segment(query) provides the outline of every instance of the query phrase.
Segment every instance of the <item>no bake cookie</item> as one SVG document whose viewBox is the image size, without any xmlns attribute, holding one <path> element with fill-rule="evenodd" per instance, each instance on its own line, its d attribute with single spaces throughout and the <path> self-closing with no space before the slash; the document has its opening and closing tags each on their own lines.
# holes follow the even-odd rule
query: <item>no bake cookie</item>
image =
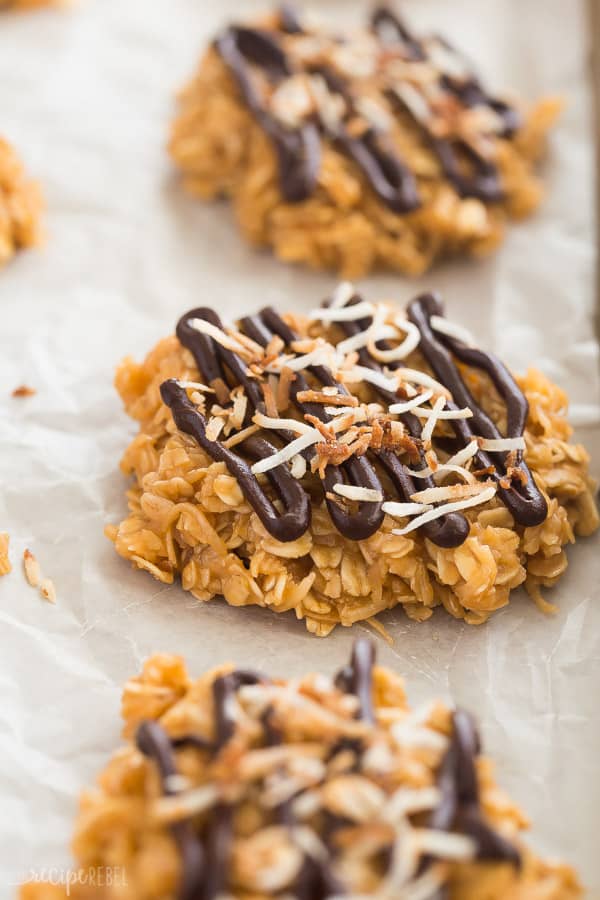
<svg viewBox="0 0 600 900">
<path fill-rule="evenodd" d="M 39 242 L 40 234 L 40 220 L 42 205 L 41 194 L 37 184 L 28 178 L 20 161 L 10 144 L 0 137 L 0 269 L 8 262 L 19 249 L 33 246 Z"/>
<path fill-rule="evenodd" d="M 367 28 L 348 32 L 326 31 L 308 24 L 287 6 L 253 25 L 232 25 L 217 36 L 194 78 L 181 94 L 169 148 L 189 190 L 203 198 L 230 197 L 242 232 L 252 244 L 271 247 L 282 260 L 340 271 L 346 277 L 355 278 L 378 266 L 413 274 L 423 273 L 439 256 L 488 253 L 501 242 L 506 222 L 526 216 L 539 205 L 543 191 L 534 170 L 545 146 L 545 137 L 561 107 L 559 99 L 546 99 L 531 108 L 488 92 L 465 57 L 439 36 L 418 37 L 388 8 L 376 7 Z"/>
<path fill-rule="evenodd" d="M 293 610 L 315 634 L 326 635 L 336 624 L 351 625 L 400 604 L 411 618 L 424 620 L 441 604 L 451 615 L 477 625 L 507 603 L 512 590 L 522 583 L 542 608 L 549 608 L 539 589 L 555 584 L 567 566 L 565 545 L 597 528 L 598 519 L 585 449 L 569 442 L 565 394 L 536 370 L 515 378 L 498 358 L 477 348 L 471 335 L 444 317 L 441 299 L 428 293 L 415 299 L 404 314 L 388 303 L 369 303 L 343 282 L 328 301 L 306 317 L 279 314 L 270 307 L 228 328 L 211 308 L 192 309 L 179 320 L 175 335 L 162 340 L 141 365 L 128 358 L 119 368 L 115 382 L 129 413 L 141 428 L 122 459 L 122 472 L 133 477 L 127 519 L 106 529 L 118 553 L 166 584 L 180 575 L 182 586 L 203 602 L 221 594 L 233 606 L 257 604 L 279 612 Z"/>
<path fill-rule="evenodd" d="M 158 654 L 147 661 L 140 676 L 126 683 L 122 707 L 128 743 L 115 754 L 93 789 L 83 794 L 73 844 L 77 865 L 69 874 L 68 895 L 77 900 L 213 900 L 220 897 L 262 900 L 271 897 L 313 900 L 346 896 L 359 900 L 574 900 L 582 895 L 577 877 L 569 866 L 540 859 L 526 847 L 520 834 L 528 822 L 517 806 L 496 786 L 491 762 L 480 754 L 480 742 L 473 718 L 438 701 L 410 710 L 401 680 L 394 672 L 374 665 L 373 645 L 363 640 L 356 644 L 349 664 L 334 678 L 313 674 L 290 682 L 224 665 L 191 682 L 181 658 Z M 30 883 L 22 888 L 21 900 L 58 900 L 68 893 L 65 887 Z M 112 880 L 94 888 L 88 873 L 111 870 Z"/>
</svg>

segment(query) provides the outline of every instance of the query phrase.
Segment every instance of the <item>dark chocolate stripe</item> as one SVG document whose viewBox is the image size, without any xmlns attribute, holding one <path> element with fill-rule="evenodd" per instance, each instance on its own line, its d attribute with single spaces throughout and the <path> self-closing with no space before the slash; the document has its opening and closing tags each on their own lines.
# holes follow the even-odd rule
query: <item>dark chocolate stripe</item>
<svg viewBox="0 0 600 900">
<path fill-rule="evenodd" d="M 375 724 L 375 718 L 373 700 L 373 668 L 375 660 L 375 648 L 373 643 L 369 640 L 363 638 L 355 640 L 350 663 L 339 672 L 335 679 L 336 686 L 348 693 L 354 694 L 359 699 L 359 717 L 370 724 Z"/>
<path fill-rule="evenodd" d="M 180 821 L 169 827 L 180 853 L 182 873 L 178 893 L 179 900 L 195 900 L 199 898 L 205 872 L 205 853 L 195 834 L 192 824 L 188 821 Z M 136 734 L 136 743 L 139 750 L 146 756 L 155 761 L 160 774 L 165 795 L 172 795 L 176 792 L 169 788 L 167 781 L 169 777 L 177 774 L 172 747 L 169 737 L 162 727 L 156 721 L 145 721 L 139 727 Z"/>
<path fill-rule="evenodd" d="M 241 686 L 258 684 L 267 680 L 261 674 L 251 671 L 237 670 L 214 680 L 213 686 L 213 697 L 215 708 L 215 751 L 217 752 L 228 742 L 235 732 L 236 721 L 235 716 L 231 708 L 236 693 Z"/>
<path fill-rule="evenodd" d="M 438 379 L 451 392 L 455 404 L 472 409 L 473 417 L 469 420 L 448 420 L 457 435 L 465 444 L 473 439 L 474 434 L 491 439 L 499 439 L 503 436 L 489 416 L 478 406 L 462 378 L 447 347 L 450 347 L 459 360 L 488 374 L 506 405 L 507 413 L 507 438 L 522 436 L 527 418 L 528 406 L 526 399 L 510 373 L 501 361 L 494 356 L 466 346 L 451 338 L 433 331 L 429 322 L 432 315 L 443 315 L 443 306 L 439 298 L 431 294 L 425 294 L 413 301 L 408 308 L 409 319 L 419 328 L 421 336 L 419 347 Z M 521 454 L 517 454 L 516 467 L 520 468 L 526 478 L 526 484 L 505 488 L 500 483 L 504 475 L 503 464 L 506 459 L 507 453 L 489 453 L 480 450 L 476 457 L 480 469 L 495 465 L 496 471 L 492 476 L 498 483 L 498 494 L 518 523 L 527 526 L 539 525 L 545 521 L 548 511 L 547 504 Z"/>
<path fill-rule="evenodd" d="M 424 133 L 437 156 L 448 179 L 454 186 L 460 195 L 476 197 L 485 202 L 495 202 L 503 199 L 503 191 L 497 166 L 476 152 L 473 147 L 461 139 L 444 139 L 435 137 L 394 91 L 390 90 L 388 95 L 393 104 L 400 104 Z M 471 74 L 467 81 L 440 75 L 439 85 L 454 96 L 467 107 L 480 105 L 487 106 L 500 116 L 504 124 L 504 136 L 508 136 L 520 125 L 520 119 L 516 112 L 506 103 L 491 97 L 486 93 L 475 75 Z M 387 7 L 378 7 L 371 16 L 371 27 L 381 40 L 389 44 L 389 38 L 396 34 L 397 43 L 404 48 L 410 60 L 427 61 L 427 53 L 422 42 L 415 38 L 400 18 Z M 471 174 L 466 174 L 460 162 L 457 151 L 467 158 L 472 168 Z M 449 52 L 456 53 L 455 49 L 447 42 L 437 38 Z"/>
<path fill-rule="evenodd" d="M 301 202 L 309 198 L 314 191 L 320 166 L 321 150 L 319 134 L 315 124 L 309 123 L 297 129 L 286 129 L 265 108 L 253 84 L 249 64 L 262 68 L 273 81 L 280 81 L 291 74 L 287 58 L 272 35 L 255 29 L 231 27 L 215 43 L 216 49 L 236 80 L 245 102 L 262 128 L 272 141 L 278 157 L 280 173 L 280 185 L 284 198 L 292 203 Z"/>
<path fill-rule="evenodd" d="M 371 14 L 371 27 L 384 46 L 396 43 L 400 43 L 404 48 L 409 59 L 415 61 L 422 61 L 426 60 L 426 54 L 420 41 L 412 35 L 400 18 L 393 12 L 389 6 L 384 4 L 376 7 Z"/>
<path fill-rule="evenodd" d="M 266 529 L 278 540 L 283 542 L 296 540 L 306 532 L 310 523 L 310 506 L 308 496 L 300 484 L 290 473 L 286 466 L 279 466 L 269 471 L 266 475 L 279 497 L 284 508 L 283 514 L 278 512 L 261 487 L 250 467 L 241 457 L 224 447 L 222 443 L 207 438 L 205 420 L 188 398 L 185 389 L 181 388 L 175 380 L 168 380 L 161 385 L 161 395 L 164 402 L 170 408 L 178 429 L 192 436 L 213 460 L 224 462 L 230 472 L 236 479 L 244 495 L 259 517 Z M 265 440 L 252 436 L 244 442 L 245 451 L 257 458 L 263 458 L 276 452 L 276 448 Z"/>
<path fill-rule="evenodd" d="M 494 860 L 510 862 L 518 869 L 521 865 L 521 856 L 516 846 L 504 838 L 487 823 L 481 809 L 475 760 L 480 751 L 480 741 L 472 717 L 459 708 L 453 715 L 453 731 L 449 748 L 442 761 L 438 774 L 438 784 L 441 794 L 441 802 L 429 817 L 428 827 L 442 831 L 456 830 L 473 838 L 477 847 L 477 858 L 486 861 Z M 424 861 L 425 866 L 431 862 L 431 857 Z"/>
</svg>

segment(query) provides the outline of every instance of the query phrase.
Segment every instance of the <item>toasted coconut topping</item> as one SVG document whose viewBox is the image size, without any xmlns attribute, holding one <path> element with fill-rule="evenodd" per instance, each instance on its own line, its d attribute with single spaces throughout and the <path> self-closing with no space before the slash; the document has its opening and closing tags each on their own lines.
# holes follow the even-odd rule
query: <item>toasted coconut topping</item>
<svg viewBox="0 0 600 900">
<path fill-rule="evenodd" d="M 429 400 L 433 397 L 434 393 L 433 389 L 428 389 L 428 390 L 405 402 L 393 404 L 389 406 L 388 411 L 391 414 L 401 414 L 413 410 Z"/>
<path fill-rule="evenodd" d="M 375 312 L 375 306 L 369 302 L 363 301 L 351 306 L 321 307 L 311 311 L 308 315 L 308 318 L 313 321 L 330 322 L 352 321 L 372 316 Z"/>
<path fill-rule="evenodd" d="M 215 340 L 225 348 L 231 350 L 239 355 L 243 358 L 248 358 L 249 354 L 247 348 L 243 342 L 227 334 L 221 329 L 204 319 L 197 318 L 193 318 L 188 320 L 189 327 L 209 336 Z"/>
<path fill-rule="evenodd" d="M 435 487 L 416 492 L 411 495 L 411 500 L 418 503 L 431 504 L 450 499 L 459 499 L 480 493 L 490 487 L 490 482 L 480 482 L 468 484 L 458 484 L 441 487 Z"/>
<path fill-rule="evenodd" d="M 177 382 L 179 386 L 187 390 L 198 391 L 202 393 L 215 393 L 214 389 L 202 383 L 193 381 L 178 380 Z"/>
<path fill-rule="evenodd" d="M 481 438 L 477 438 L 479 447 L 484 450 L 490 452 L 506 452 L 517 451 L 526 449 L 525 441 L 523 437 L 518 437 L 514 438 L 490 439 Z"/>
<path fill-rule="evenodd" d="M 16 398 L 23 398 L 32 396 L 38 393 L 36 389 L 27 385 L 20 385 L 12 391 L 11 395 Z"/>
<path fill-rule="evenodd" d="M 297 479 L 300 479 L 304 477 L 307 471 L 307 464 L 305 458 L 299 454 L 291 458 L 291 465 L 290 470 L 293 477 Z"/>
<path fill-rule="evenodd" d="M 314 432 L 314 428 L 304 422 L 295 419 L 287 418 L 270 417 L 259 412 L 256 412 L 252 420 L 258 425 L 263 428 L 279 430 L 289 430 L 301 434 L 308 434 Z"/>
<path fill-rule="evenodd" d="M 355 286 L 349 282 L 341 282 L 336 288 L 333 294 L 330 304 L 330 308 L 334 308 L 345 307 L 354 296 L 356 292 Z"/>
<path fill-rule="evenodd" d="M 442 396 L 437 398 L 431 410 L 419 409 L 414 410 L 415 415 L 428 419 L 422 431 L 421 439 L 426 446 L 430 444 L 433 433 L 438 420 L 442 417 L 444 408 L 446 404 L 446 398 Z"/>
<path fill-rule="evenodd" d="M 449 513 L 456 512 L 489 502 L 496 495 L 496 487 L 492 486 L 487 488 L 476 496 L 458 501 L 444 504 L 419 516 L 402 529 L 396 529 L 392 532 L 397 535 L 404 535 L 413 531 L 425 524 Z"/>
<path fill-rule="evenodd" d="M 456 546 L 468 536 L 467 518 L 454 515 L 450 522 L 426 528 L 438 518 L 492 498 L 498 484 L 502 501 L 520 524 L 541 524 L 548 507 L 520 454 L 526 446 L 522 434 L 527 413 L 525 400 L 509 374 L 496 359 L 479 351 L 477 366 L 503 387 L 502 392 L 513 434 L 504 438 L 460 373 L 473 366 L 465 331 L 445 324 L 440 301 L 426 294 L 409 305 L 405 318 L 386 303 L 367 304 L 349 284 L 340 286 L 329 305 L 311 314 L 312 326 L 290 315 L 288 323 L 271 308 L 240 320 L 239 330 L 222 326 L 216 313 L 199 310 L 182 319 L 177 330 L 217 399 L 204 396 L 202 381 L 178 382 L 179 394 L 167 381 L 161 388 L 180 428 L 194 436 L 212 457 L 225 463 L 267 529 L 282 542 L 295 540 L 308 529 L 314 494 L 307 484 L 298 484 L 307 474 L 318 475 L 329 511 L 341 533 L 356 541 L 377 532 L 386 511 L 417 517 L 408 530 L 424 526 L 428 539 L 443 546 Z M 402 366 L 401 359 L 414 350 L 418 352 L 413 366 Z M 330 466 L 344 467 L 344 477 L 333 477 Z M 505 455 L 495 463 L 485 454 L 496 452 Z M 231 452 L 238 444 L 250 461 Z M 269 472 L 269 483 L 250 478 Z M 358 501 L 358 507 L 339 503 L 341 498 Z M 184 385 L 193 386 L 191 398 L 184 394 Z M 381 479 L 393 492 L 386 498 Z M 448 443 L 455 452 L 447 457 Z"/>
<path fill-rule="evenodd" d="M 383 501 L 383 493 L 376 490 L 344 484 L 335 484 L 332 491 L 347 499 L 351 500 L 369 502 L 379 502 Z"/>
<path fill-rule="evenodd" d="M 269 471 L 286 462 L 314 444 L 318 444 L 326 439 L 314 428 L 309 431 L 311 432 L 302 433 L 301 436 L 274 454 L 256 463 L 251 467 L 251 471 L 256 475 Z"/>
<path fill-rule="evenodd" d="M 427 511 L 432 508 L 430 506 L 419 502 L 403 502 L 385 501 L 382 506 L 383 511 L 393 517 L 397 517 L 401 518 L 415 514 Z"/>
</svg>

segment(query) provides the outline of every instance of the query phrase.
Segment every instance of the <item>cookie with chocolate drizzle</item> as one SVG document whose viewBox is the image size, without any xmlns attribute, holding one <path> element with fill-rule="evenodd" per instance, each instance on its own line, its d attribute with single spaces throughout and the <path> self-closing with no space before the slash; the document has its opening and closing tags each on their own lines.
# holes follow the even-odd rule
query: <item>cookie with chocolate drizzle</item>
<svg viewBox="0 0 600 900">
<path fill-rule="evenodd" d="M 521 104 L 489 92 L 463 55 L 438 35 L 416 36 L 389 6 L 376 6 L 365 28 L 344 32 L 327 30 L 305 21 L 291 6 L 285 5 L 257 24 L 231 24 L 216 37 L 194 80 L 182 94 L 180 113 L 174 125 L 170 148 L 190 190 L 205 197 L 230 196 L 245 234 L 254 243 L 271 246 L 282 259 L 340 270 L 346 277 L 356 277 L 379 265 L 414 274 L 424 271 L 437 257 L 451 253 L 484 253 L 499 244 L 506 219 L 526 215 L 540 203 L 541 191 L 534 168 L 543 148 L 543 137 L 561 108 L 557 100 L 544 101 L 528 113 Z"/>
<path fill-rule="evenodd" d="M 270 307 L 227 326 L 211 308 L 194 308 L 179 319 L 175 337 L 161 343 L 141 368 L 127 360 L 116 380 L 130 412 L 142 422 L 141 433 L 125 456 L 124 469 L 136 474 L 129 519 L 109 532 L 119 553 L 167 583 L 179 572 L 184 587 L 203 600 L 220 593 L 233 605 L 256 603 L 281 611 L 293 608 L 317 634 L 325 634 L 338 622 L 349 625 L 400 603 L 413 618 L 424 619 L 440 604 L 453 615 L 477 624 L 508 602 L 510 591 L 523 582 L 541 605 L 539 586 L 553 584 L 567 565 L 562 546 L 577 532 L 587 535 L 599 524 L 584 449 L 569 444 L 563 394 L 536 372 L 518 380 L 497 357 L 480 349 L 471 334 L 445 318 L 442 301 L 434 294 L 419 295 L 402 313 L 388 304 L 367 302 L 346 282 L 307 317 L 282 316 Z"/>
<path fill-rule="evenodd" d="M 519 809 L 500 793 L 482 751 L 474 720 L 467 712 L 436 702 L 411 710 L 406 703 L 402 682 L 391 670 L 376 666 L 373 643 L 357 640 L 349 663 L 333 679 L 319 674 L 288 681 L 223 665 L 191 683 L 180 658 L 158 655 L 148 660 L 140 677 L 128 681 L 122 698 L 128 745 L 117 753 L 101 777 L 99 790 L 87 794 L 73 843 L 79 865 L 109 865 L 127 874 L 127 896 L 141 900 L 213 900 L 219 897 L 244 898 L 296 897 L 300 900 L 324 900 L 335 897 L 470 900 L 574 900 L 582 895 L 577 877 L 569 866 L 543 861 L 529 850 L 520 836 L 525 821 Z M 74 900 L 116 900 L 124 895 L 120 883 L 95 890 L 74 881 L 69 887 Z M 57 888 L 36 884 L 22 888 L 22 900 L 58 900 Z"/>
</svg>

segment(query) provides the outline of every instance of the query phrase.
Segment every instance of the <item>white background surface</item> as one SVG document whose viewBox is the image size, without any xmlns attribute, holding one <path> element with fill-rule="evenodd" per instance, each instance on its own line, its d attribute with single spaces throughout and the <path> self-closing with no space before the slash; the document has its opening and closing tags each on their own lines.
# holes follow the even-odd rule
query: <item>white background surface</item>
<svg viewBox="0 0 600 900">
<path fill-rule="evenodd" d="M 0 582 L 0 897 L 12 895 L 11 881 L 49 865 L 69 865 L 67 846 L 79 789 L 91 780 L 119 741 L 118 701 L 122 683 L 153 650 L 182 652 L 194 673 L 226 657 L 284 674 L 301 672 L 309 664 L 330 670 L 345 660 L 358 629 L 315 640 L 292 617 L 199 603 L 176 586 L 165 588 L 116 557 L 101 528 L 125 511 L 118 460 L 133 430 L 112 387 L 113 367 L 127 352 L 140 357 L 194 304 L 214 304 L 231 316 L 267 302 L 306 311 L 331 289 L 332 278 L 286 268 L 266 255 L 256 255 L 239 241 L 227 206 L 201 206 L 183 195 L 164 151 L 175 89 L 191 74 L 202 46 L 228 16 L 262 8 L 252 0 L 84 0 L 72 12 L 0 17 L 0 132 L 14 143 L 47 193 L 47 243 L 43 251 L 25 254 L 0 275 L 0 529 L 11 532 L 14 572 Z M 406 1 L 414 21 L 445 32 L 471 53 L 492 85 L 516 88 L 532 99 L 544 93 L 564 92 L 570 105 L 553 140 L 547 168 L 549 199 L 536 219 L 513 229 L 501 253 L 487 262 L 445 265 L 421 283 L 444 290 L 451 312 L 517 369 L 534 362 L 569 391 L 593 415 L 600 411 L 596 348 L 590 324 L 593 306 L 592 153 L 585 68 L 587 56 L 583 11 L 575 0 Z M 597 537 L 570 550 L 571 569 L 551 598 L 561 606 L 559 616 L 547 620 L 520 594 L 484 628 L 472 629 L 440 615 L 419 626 L 394 611 L 383 618 L 396 641 L 393 650 L 380 643 L 380 658 L 404 673 L 415 701 L 441 692 L 480 715 L 486 747 L 498 758 L 500 780 L 533 816 L 536 846 L 578 863 L 588 884 L 600 889 L 599 814 L 600 567 Z M 23 581 L 19 561 L 25 546 L 33 550 L 58 591 L 57 607 L 50 607 Z M 408 299 L 418 286 L 394 275 L 367 279 L 367 295 Z M 340 20 L 367 9 L 362 0 L 312 3 Z M 9 392 L 23 382 L 38 388 L 34 398 L 13 400 Z M 594 448 L 594 472 L 600 472 L 600 441 L 597 427 L 584 436 Z"/>
</svg>

